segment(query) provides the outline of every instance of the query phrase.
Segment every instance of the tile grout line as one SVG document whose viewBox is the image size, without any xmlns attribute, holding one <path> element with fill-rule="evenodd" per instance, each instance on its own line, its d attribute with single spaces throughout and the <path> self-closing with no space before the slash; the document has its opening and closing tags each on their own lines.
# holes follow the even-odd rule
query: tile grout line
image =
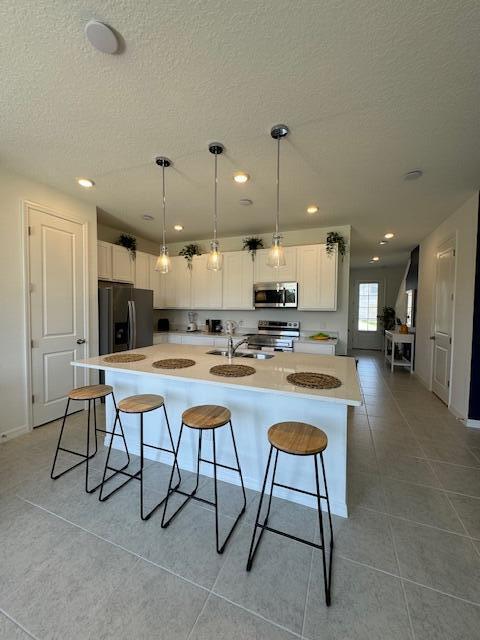
<svg viewBox="0 0 480 640">
<path fill-rule="evenodd" d="M 11 616 L 2 608 L 0 606 L 0 613 L 17 627 L 21 629 L 23 632 L 34 640 L 41 640 L 31 632 L 25 628 L 22 624 L 17 621 Z"/>
<path fill-rule="evenodd" d="M 312 573 L 314 553 L 313 547 L 310 551 L 309 576 L 308 576 L 306 593 L 305 598 L 304 608 L 301 632 L 302 639 L 305 635 L 305 628 L 307 608 L 309 598 L 310 588 Z M 333 554 L 333 549 L 329 551 Z M 332 558 L 332 564 L 333 562 L 333 556 Z M 330 588 L 331 590 L 331 583 Z"/>
<path fill-rule="evenodd" d="M 410 611 L 408 600 L 404 583 L 400 580 L 401 587 L 404 599 L 405 608 L 409 622 L 410 634 L 413 640 L 416 640 L 416 636 Z M 387 517 L 388 526 L 398 571 L 401 577 L 400 563 L 397 550 L 391 519 Z M 375 458 L 379 469 L 377 451 L 371 430 L 369 417 L 367 412 L 367 420 L 370 431 L 370 435 L 372 440 Z M 382 483 L 382 489 L 384 496 L 384 503 L 386 507 L 388 502 L 387 492 L 383 482 Z"/>
</svg>

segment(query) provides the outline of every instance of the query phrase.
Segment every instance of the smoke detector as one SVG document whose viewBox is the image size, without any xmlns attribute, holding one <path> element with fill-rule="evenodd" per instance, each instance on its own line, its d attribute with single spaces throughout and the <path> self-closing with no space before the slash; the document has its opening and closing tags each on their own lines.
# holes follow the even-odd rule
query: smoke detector
<svg viewBox="0 0 480 640">
<path fill-rule="evenodd" d="M 95 20 L 90 20 L 85 27 L 85 35 L 87 39 L 94 48 L 103 53 L 110 54 L 117 53 L 119 45 L 117 37 L 113 30 L 107 25 Z"/>
</svg>

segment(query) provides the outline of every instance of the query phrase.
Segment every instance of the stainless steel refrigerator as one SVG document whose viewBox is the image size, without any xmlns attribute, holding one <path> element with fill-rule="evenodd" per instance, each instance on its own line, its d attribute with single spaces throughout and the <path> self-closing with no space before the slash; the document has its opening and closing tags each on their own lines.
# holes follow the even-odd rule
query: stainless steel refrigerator
<svg viewBox="0 0 480 640">
<path fill-rule="evenodd" d="M 99 355 L 153 345 L 153 294 L 152 290 L 137 289 L 129 285 L 106 282 L 99 282 L 98 298 L 99 306 Z"/>
</svg>

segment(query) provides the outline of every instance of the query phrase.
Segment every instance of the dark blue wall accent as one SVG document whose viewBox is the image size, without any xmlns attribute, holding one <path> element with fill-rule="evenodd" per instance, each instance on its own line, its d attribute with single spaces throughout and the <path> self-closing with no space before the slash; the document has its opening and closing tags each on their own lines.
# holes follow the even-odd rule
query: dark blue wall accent
<svg viewBox="0 0 480 640">
<path fill-rule="evenodd" d="M 479 194 L 479 203 L 478 218 L 477 237 L 476 264 L 474 303 L 473 328 L 472 345 L 471 370 L 469 405 L 469 419 L 480 420 L 480 192 Z"/>
</svg>

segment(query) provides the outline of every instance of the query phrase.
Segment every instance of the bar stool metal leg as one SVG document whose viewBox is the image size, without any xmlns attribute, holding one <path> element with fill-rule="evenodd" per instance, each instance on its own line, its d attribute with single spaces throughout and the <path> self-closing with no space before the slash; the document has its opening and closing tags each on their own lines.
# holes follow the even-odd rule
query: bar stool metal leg
<svg viewBox="0 0 480 640">
<path fill-rule="evenodd" d="M 321 507 L 321 497 L 319 481 L 319 475 L 317 458 L 314 454 L 315 474 L 317 497 L 317 505 L 319 521 L 319 530 L 321 542 L 324 581 L 325 597 L 327 606 L 330 606 L 330 587 L 331 581 L 333 536 L 331 540 L 329 559 L 328 576 L 327 575 L 325 540 L 323 524 L 323 515 Z"/>
</svg>

